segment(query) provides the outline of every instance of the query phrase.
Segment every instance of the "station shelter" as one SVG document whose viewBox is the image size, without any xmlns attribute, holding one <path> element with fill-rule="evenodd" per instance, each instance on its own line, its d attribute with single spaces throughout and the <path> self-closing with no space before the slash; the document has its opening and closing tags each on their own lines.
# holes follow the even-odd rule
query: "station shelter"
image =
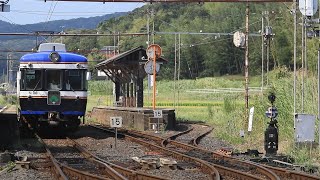
<svg viewBox="0 0 320 180">
<path fill-rule="evenodd" d="M 123 123 L 125 127 L 134 128 L 138 130 L 145 130 L 154 129 L 155 126 L 161 126 L 165 129 L 174 129 L 175 125 L 175 114 L 174 109 L 170 109 L 162 108 L 163 113 L 163 117 L 160 121 L 160 125 L 159 124 L 159 119 L 153 118 L 153 109 L 143 107 L 144 101 L 143 93 L 144 89 L 143 80 L 147 75 L 145 71 L 144 67 L 148 59 L 146 51 L 143 47 L 138 47 L 114 56 L 97 64 L 94 68 L 104 72 L 114 84 L 115 97 L 113 106 L 105 107 L 94 107 L 92 111 L 92 116 L 102 123 L 108 124 L 109 118 L 113 116 L 119 116 L 123 117 Z M 156 60 L 161 64 L 167 63 L 167 60 L 160 57 Z"/>
</svg>

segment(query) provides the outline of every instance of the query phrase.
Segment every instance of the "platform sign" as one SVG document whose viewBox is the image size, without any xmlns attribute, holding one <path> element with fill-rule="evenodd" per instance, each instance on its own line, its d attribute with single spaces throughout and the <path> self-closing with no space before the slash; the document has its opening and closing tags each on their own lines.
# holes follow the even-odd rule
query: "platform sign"
<svg viewBox="0 0 320 180">
<path fill-rule="evenodd" d="M 119 117 L 110 117 L 110 126 L 114 128 L 115 128 L 115 148 L 117 148 L 117 134 L 118 136 L 117 128 L 123 127 L 122 126 L 122 117 L 118 116 Z"/>
<path fill-rule="evenodd" d="M 162 118 L 163 117 L 163 113 L 162 110 L 155 110 L 153 111 L 154 113 L 154 118 Z"/>
<path fill-rule="evenodd" d="M 159 125 L 160 127 L 159 119 L 163 117 L 163 113 L 162 110 L 153 110 L 154 114 L 154 118 L 157 118 L 157 131 L 154 133 L 159 133 Z"/>
<path fill-rule="evenodd" d="M 122 126 L 122 117 L 118 116 L 120 117 L 110 117 L 110 126 L 114 128 L 121 128 Z"/>
</svg>

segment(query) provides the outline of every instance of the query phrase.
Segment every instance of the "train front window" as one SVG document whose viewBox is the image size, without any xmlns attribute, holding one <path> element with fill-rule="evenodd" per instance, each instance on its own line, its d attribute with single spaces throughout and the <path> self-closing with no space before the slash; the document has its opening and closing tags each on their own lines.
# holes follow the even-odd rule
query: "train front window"
<svg viewBox="0 0 320 180">
<path fill-rule="evenodd" d="M 48 90 L 61 90 L 62 86 L 62 79 L 61 70 L 46 70 L 46 86 Z"/>
<path fill-rule="evenodd" d="M 36 70 L 26 69 L 24 74 L 23 72 L 22 75 L 22 80 L 23 88 L 25 85 L 26 90 L 38 90 L 42 89 L 41 70 Z"/>
<path fill-rule="evenodd" d="M 81 70 L 66 70 L 66 90 L 73 90 L 71 91 L 78 90 L 82 90 L 86 89 L 85 84 L 85 79 L 84 81 L 85 75 L 84 77 L 85 71 Z"/>
</svg>

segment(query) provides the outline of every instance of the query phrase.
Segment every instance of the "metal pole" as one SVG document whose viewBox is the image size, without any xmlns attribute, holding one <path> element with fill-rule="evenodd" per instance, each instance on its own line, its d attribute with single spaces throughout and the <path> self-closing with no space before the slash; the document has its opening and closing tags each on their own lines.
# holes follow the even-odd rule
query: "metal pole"
<svg viewBox="0 0 320 180">
<path fill-rule="evenodd" d="M 153 110 L 155 110 L 156 106 L 156 49 L 154 46 L 153 51 L 154 51 L 153 54 Z"/>
<path fill-rule="evenodd" d="M 148 33 L 147 38 L 147 44 L 149 47 L 150 39 L 150 30 L 149 23 L 150 19 L 150 15 L 149 12 L 150 14 L 149 9 L 148 7 L 147 12 L 148 10 L 147 17 L 147 35 Z"/>
<path fill-rule="evenodd" d="M 113 39 L 113 43 L 114 41 L 113 46 L 114 44 L 113 49 L 114 49 L 113 54 L 114 52 L 113 56 L 117 55 L 116 54 L 116 37 L 114 33 Z M 115 30 L 114 31 L 115 33 Z"/>
<path fill-rule="evenodd" d="M 305 78 L 304 89 L 304 96 L 308 95 L 307 94 L 308 87 L 307 84 L 308 74 L 307 59 L 307 25 L 306 27 L 307 23 L 306 25 L 307 21 L 305 16 L 304 20 L 304 24 L 303 22 L 304 26 L 304 54 L 305 58 L 304 56 L 305 69 L 304 73 L 303 73 L 305 77 L 304 80 Z M 303 103 L 303 109 L 304 107 L 304 101 Z M 304 100 L 306 99 L 305 97 Z M 303 110 L 304 112 L 304 109 Z"/>
<path fill-rule="evenodd" d="M 159 118 L 157 118 L 157 133 L 161 132 L 158 130 L 160 129 L 159 126 Z"/>
<path fill-rule="evenodd" d="M 120 43 L 119 45 L 120 39 L 120 32 L 118 32 L 118 36 L 116 37 L 118 37 L 117 46 L 118 50 L 118 54 L 120 54 Z"/>
<path fill-rule="evenodd" d="M 294 122 L 294 130 L 296 127 L 295 121 L 296 107 L 296 68 L 297 52 L 297 37 L 296 39 L 297 31 L 297 16 L 296 12 L 297 6 L 297 0 L 294 0 L 294 7 L 293 11 L 294 15 L 294 90 L 293 94 L 294 92 L 293 98 L 294 96 L 294 108 L 293 106 L 294 112 L 293 120 Z"/>
<path fill-rule="evenodd" d="M 155 24 L 153 20 L 153 45 L 155 41 Z"/>
<path fill-rule="evenodd" d="M 246 128 L 247 126 L 248 115 L 249 101 L 249 95 L 248 91 L 249 79 L 249 47 L 248 43 L 249 27 L 249 2 L 247 2 L 246 11 L 246 34 L 245 39 L 246 43 L 245 50 L 245 121 L 246 123 L 244 124 Z"/>
<path fill-rule="evenodd" d="M 7 74 L 6 83 L 9 83 L 9 65 L 10 67 L 9 63 L 10 59 L 9 61 L 9 53 L 7 53 Z"/>
<path fill-rule="evenodd" d="M 304 21 L 305 17 L 303 15 L 302 20 L 302 29 L 301 34 L 302 32 L 301 39 L 301 45 L 302 43 L 301 52 L 301 62 L 302 68 L 301 66 L 302 71 L 301 78 L 302 78 L 301 80 L 302 82 L 301 87 L 302 85 L 301 90 L 301 109 L 303 114 L 304 110 L 304 56 L 305 58 L 304 53 L 304 45 L 305 47 L 304 42 Z"/>
<path fill-rule="evenodd" d="M 319 125 L 318 123 L 319 130 L 318 128 L 319 134 L 319 149 L 320 147 L 320 94 L 319 96 L 320 92 L 320 47 L 318 47 L 318 121 Z"/>
<path fill-rule="evenodd" d="M 148 8 L 147 19 L 147 35 L 148 33 L 147 38 L 147 46 L 151 45 L 150 44 L 150 23 L 149 25 L 150 17 L 149 10 Z M 150 74 L 146 75 L 148 76 L 148 90 L 147 88 L 148 92 L 147 90 L 148 96 L 147 96 L 148 98 L 148 102 L 151 102 L 149 101 L 150 99 L 150 85 L 151 79 Z"/>
<path fill-rule="evenodd" d="M 178 50 L 178 70 L 177 79 L 178 85 L 177 104 L 179 108 L 179 103 L 180 87 L 180 81 L 179 83 L 180 77 L 181 61 L 181 37 L 179 33 L 178 35 L 178 45 L 179 43 Z M 176 115 L 178 115 L 178 112 L 176 112 Z"/>
<path fill-rule="evenodd" d="M 262 22 L 261 20 L 262 23 L 261 36 L 262 34 L 261 39 L 261 66 L 262 64 L 261 71 L 261 92 L 263 92 L 264 82 L 264 16 L 262 13 L 262 20 L 261 18 Z"/>
<path fill-rule="evenodd" d="M 267 57 L 267 66 L 266 64 L 267 68 L 266 66 L 267 70 L 267 85 L 269 85 L 269 76 L 268 78 L 269 74 L 269 57 L 270 43 L 270 39 L 271 38 L 267 37 L 267 45 L 266 49 L 267 53 L 266 51 Z"/>
<path fill-rule="evenodd" d="M 9 88 L 14 87 L 13 80 L 13 65 L 12 56 L 9 52 L 8 57 L 8 64 L 9 68 L 8 75 L 8 80 Z"/>
<path fill-rule="evenodd" d="M 177 37 L 175 33 L 175 53 L 174 68 L 174 109 L 176 106 L 176 86 L 177 70 Z"/>
<path fill-rule="evenodd" d="M 270 59 L 269 59 L 270 43 L 270 38 L 271 37 L 267 36 L 267 39 L 266 44 L 267 42 L 266 46 L 267 45 L 266 49 L 267 53 L 266 51 L 267 56 L 267 60 L 266 71 L 267 74 L 266 79 L 267 77 L 266 82 L 267 80 L 266 84 L 269 85 L 269 63 Z M 267 11 L 265 11 L 267 16 L 267 23 L 268 27 L 270 27 L 269 20 L 269 12 Z"/>
<path fill-rule="evenodd" d="M 115 148 L 117 148 L 117 127 L 115 127 Z"/>
</svg>

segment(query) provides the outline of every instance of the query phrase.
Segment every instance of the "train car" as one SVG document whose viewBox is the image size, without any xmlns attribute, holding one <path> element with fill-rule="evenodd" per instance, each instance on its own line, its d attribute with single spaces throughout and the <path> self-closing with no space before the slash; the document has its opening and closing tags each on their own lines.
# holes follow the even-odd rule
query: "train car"
<svg viewBox="0 0 320 180">
<path fill-rule="evenodd" d="M 85 116 L 87 99 L 87 82 L 90 78 L 90 74 L 88 71 L 88 65 L 87 58 L 81 55 L 66 52 L 65 44 L 55 43 L 45 43 L 39 45 L 38 52 L 25 55 L 21 57 L 19 69 L 17 76 L 17 94 L 19 102 L 18 109 L 19 118 L 22 122 L 30 124 L 34 128 L 53 126 L 57 126 L 66 128 L 71 131 L 76 130 L 80 123 L 82 118 Z"/>
</svg>

